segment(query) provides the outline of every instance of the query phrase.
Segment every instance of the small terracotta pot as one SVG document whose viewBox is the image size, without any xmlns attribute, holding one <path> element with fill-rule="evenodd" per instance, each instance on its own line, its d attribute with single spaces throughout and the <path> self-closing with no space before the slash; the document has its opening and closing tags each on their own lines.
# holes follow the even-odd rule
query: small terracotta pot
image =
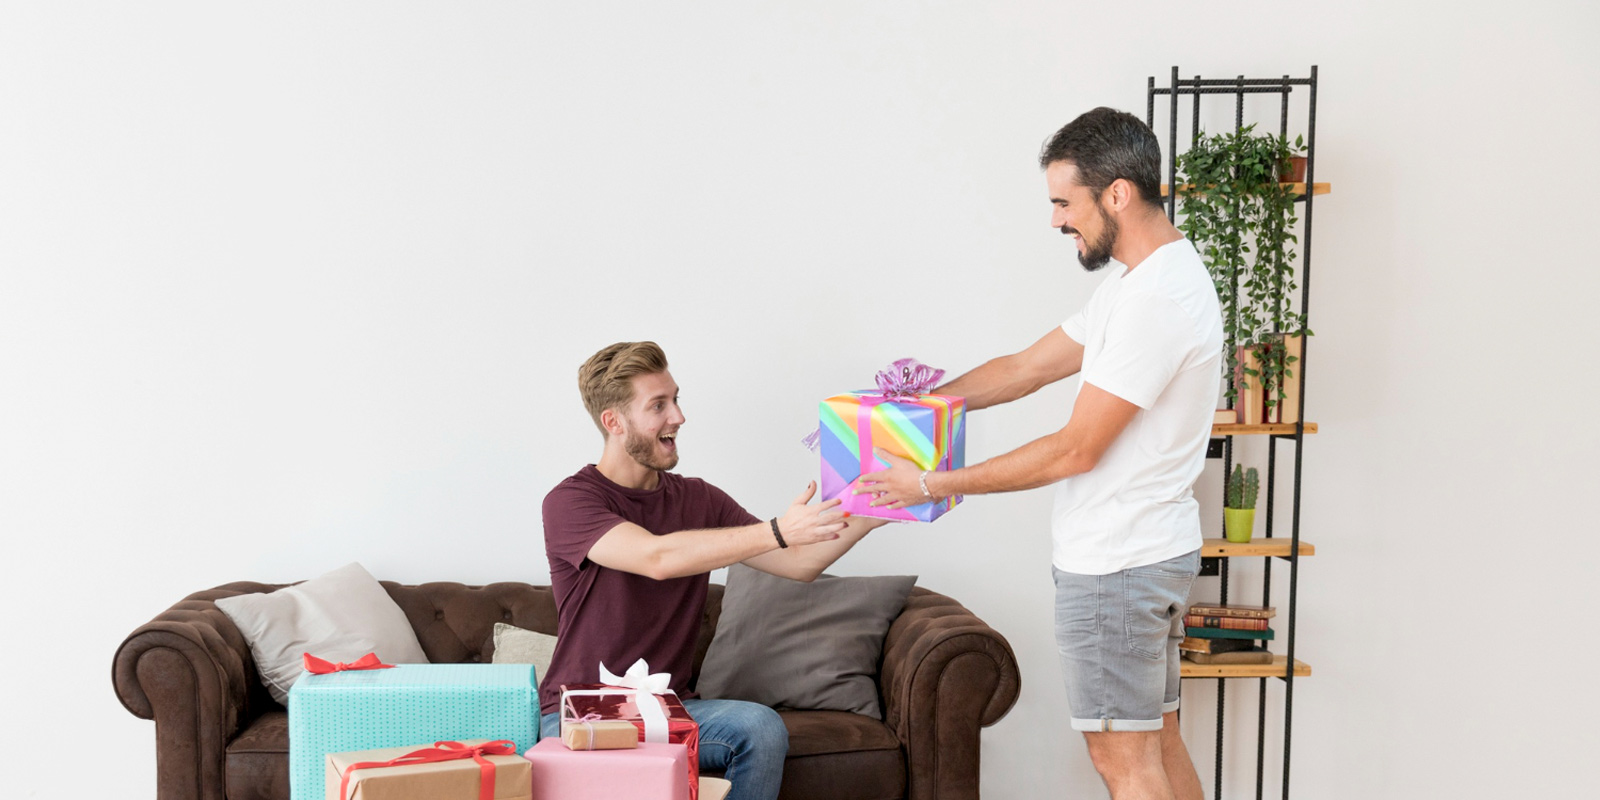
<svg viewBox="0 0 1600 800">
<path fill-rule="evenodd" d="M 1280 176 L 1280 181 L 1287 183 L 1299 183 L 1305 180 L 1307 161 L 1306 157 L 1298 156 L 1291 156 L 1283 166 Z"/>
</svg>

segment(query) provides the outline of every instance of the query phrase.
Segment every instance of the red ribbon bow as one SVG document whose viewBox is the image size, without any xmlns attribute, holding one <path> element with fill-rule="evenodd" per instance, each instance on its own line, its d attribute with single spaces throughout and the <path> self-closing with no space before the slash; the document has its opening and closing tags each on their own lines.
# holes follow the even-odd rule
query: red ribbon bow
<svg viewBox="0 0 1600 800">
<path fill-rule="evenodd" d="M 341 778 L 340 795 L 341 800 L 348 798 L 348 786 L 351 773 L 361 769 L 431 763 L 471 758 L 479 765 L 480 774 L 479 800 L 494 800 L 495 790 L 495 765 L 485 759 L 483 755 L 515 755 L 515 744 L 509 740 L 496 740 L 473 746 L 469 746 L 453 741 L 437 741 L 433 747 L 420 749 L 385 762 L 360 762 L 352 764 L 345 769 Z"/>
<path fill-rule="evenodd" d="M 314 674 L 326 674 L 343 671 L 385 669 L 394 668 L 394 665 L 383 664 L 375 653 L 370 653 L 350 663 L 331 662 L 318 658 L 307 653 L 303 653 L 304 669 Z"/>
</svg>

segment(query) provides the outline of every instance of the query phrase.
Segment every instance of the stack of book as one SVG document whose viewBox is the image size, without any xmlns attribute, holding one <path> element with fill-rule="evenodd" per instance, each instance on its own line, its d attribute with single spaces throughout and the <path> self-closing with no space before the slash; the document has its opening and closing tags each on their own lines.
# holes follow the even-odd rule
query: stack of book
<svg viewBox="0 0 1600 800">
<path fill-rule="evenodd" d="M 1183 657 L 1197 664 L 1269 664 L 1274 657 L 1262 644 L 1275 638 L 1269 622 L 1275 615 L 1274 607 L 1231 605 L 1210 605 L 1198 604 L 1190 607 L 1184 619 L 1186 638 L 1178 644 Z"/>
</svg>

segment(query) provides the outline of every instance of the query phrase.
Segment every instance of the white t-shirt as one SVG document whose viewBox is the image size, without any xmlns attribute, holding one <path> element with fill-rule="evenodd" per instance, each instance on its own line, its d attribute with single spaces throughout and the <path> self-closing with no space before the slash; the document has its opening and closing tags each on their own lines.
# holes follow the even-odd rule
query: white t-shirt
<svg viewBox="0 0 1600 800">
<path fill-rule="evenodd" d="M 1141 408 L 1091 471 L 1059 482 L 1053 515 L 1053 562 L 1061 571 L 1098 575 L 1159 562 L 1200 548 L 1202 541 L 1198 504 L 1191 490 L 1202 469 L 1221 382 L 1220 361 L 1224 338 L 1218 300 L 1211 278 L 1190 241 L 1182 239 L 1158 248 L 1131 272 L 1122 263 L 1112 262 L 1109 274 L 1082 310 L 1062 325 L 1064 333 L 1085 346 L 1081 379 Z"/>
</svg>

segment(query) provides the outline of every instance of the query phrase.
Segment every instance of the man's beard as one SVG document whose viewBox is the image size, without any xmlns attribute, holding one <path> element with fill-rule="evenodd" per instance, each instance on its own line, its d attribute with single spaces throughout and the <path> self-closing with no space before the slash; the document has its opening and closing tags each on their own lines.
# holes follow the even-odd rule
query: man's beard
<svg viewBox="0 0 1600 800">
<path fill-rule="evenodd" d="M 656 438 L 643 435 L 630 430 L 627 434 L 624 445 L 626 452 L 640 464 L 649 468 L 661 471 L 669 470 L 677 465 L 679 458 L 675 450 L 664 457 L 658 453 L 658 442 Z"/>
<path fill-rule="evenodd" d="M 1093 272 L 1105 267 L 1112 257 L 1112 251 L 1116 244 L 1120 234 L 1120 225 L 1115 219 L 1110 217 L 1097 207 L 1102 226 L 1100 235 L 1092 242 L 1086 239 L 1084 252 L 1078 255 L 1080 263 L 1086 271 Z M 1062 231 L 1067 234 L 1077 234 L 1081 235 L 1081 231 L 1063 226 Z"/>
</svg>

